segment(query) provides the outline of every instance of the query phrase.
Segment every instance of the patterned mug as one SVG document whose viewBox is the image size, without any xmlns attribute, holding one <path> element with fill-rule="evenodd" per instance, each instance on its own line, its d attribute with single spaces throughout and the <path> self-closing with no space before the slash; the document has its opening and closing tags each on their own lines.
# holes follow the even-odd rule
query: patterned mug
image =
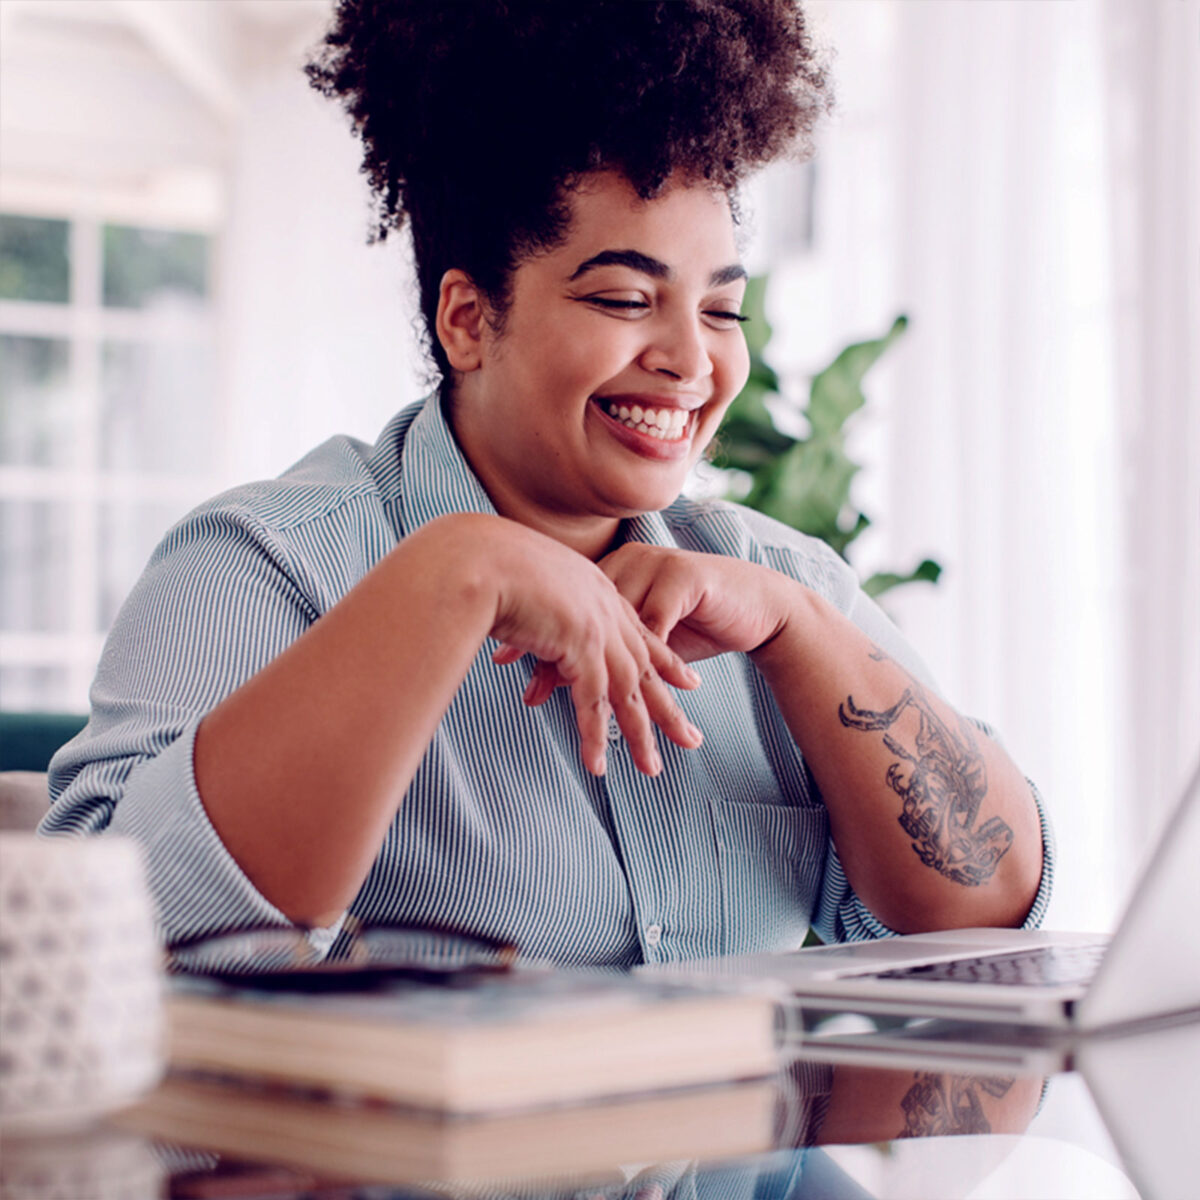
<svg viewBox="0 0 1200 1200">
<path fill-rule="evenodd" d="M 127 838 L 40 838 L 30 833 L 4 833 L 0 835 L 0 1126 L 5 1132 L 81 1125 L 138 1097 L 158 1082 L 164 1067 L 165 1025 L 160 954 L 139 846 Z"/>
</svg>

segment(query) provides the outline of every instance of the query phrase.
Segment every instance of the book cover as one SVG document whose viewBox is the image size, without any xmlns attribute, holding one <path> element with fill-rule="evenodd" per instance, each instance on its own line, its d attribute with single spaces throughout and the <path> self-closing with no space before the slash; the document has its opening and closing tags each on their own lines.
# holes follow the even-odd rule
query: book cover
<svg viewBox="0 0 1200 1200">
<path fill-rule="evenodd" d="M 168 1001 L 171 1063 L 179 1067 L 302 1084 L 440 1110 L 469 1113 L 535 1106 L 655 1089 L 761 1077 L 775 1070 L 774 999 L 767 993 L 716 992 L 611 974 L 546 970 L 517 970 L 457 980 L 458 986 L 432 985 L 400 978 L 378 979 L 362 990 L 311 993 L 299 987 L 247 987 L 224 981 L 192 977 L 173 979 Z"/>
<path fill-rule="evenodd" d="M 651 1093 L 604 1102 L 473 1117 L 448 1116 L 373 1103 L 329 1103 L 277 1086 L 255 1086 L 173 1074 L 151 1096 L 117 1117 L 120 1126 L 159 1141 L 216 1153 L 223 1158 L 311 1171 L 324 1184 L 474 1183 L 569 1178 L 577 1184 L 610 1175 L 624 1164 L 696 1159 L 710 1161 L 771 1150 L 776 1091 L 773 1081 L 764 1080 Z"/>
</svg>

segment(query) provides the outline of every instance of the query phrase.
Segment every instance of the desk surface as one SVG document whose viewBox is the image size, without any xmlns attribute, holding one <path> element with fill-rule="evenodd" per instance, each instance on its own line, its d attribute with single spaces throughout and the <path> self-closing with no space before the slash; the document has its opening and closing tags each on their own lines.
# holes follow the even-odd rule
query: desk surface
<svg viewBox="0 0 1200 1200">
<path fill-rule="evenodd" d="M 807 1197 L 878 1197 L 1082 1200 L 1188 1200 L 1195 1195 L 1194 1160 L 1200 1093 L 1200 1026 L 1197 1022 L 1039 1051 L 1020 1067 L 952 1064 L 934 1048 L 901 1055 L 810 1046 L 786 1049 L 779 1076 L 773 1081 L 476 1122 L 425 1120 L 414 1139 L 412 1117 L 392 1110 L 323 1104 L 259 1092 L 248 1115 L 217 1099 L 210 1115 L 248 1137 L 258 1154 L 217 1154 L 202 1129 L 204 1109 L 195 1109 L 173 1138 L 156 1137 L 173 1101 L 166 1087 L 137 1109 L 91 1130 L 5 1141 L 0 1159 L 0 1196 L 23 1200 L 248 1196 L 373 1200 L 404 1196 L 518 1196 L 565 1200 L 803 1200 Z M 297 1112 L 317 1124 L 295 1124 Z"/>
</svg>

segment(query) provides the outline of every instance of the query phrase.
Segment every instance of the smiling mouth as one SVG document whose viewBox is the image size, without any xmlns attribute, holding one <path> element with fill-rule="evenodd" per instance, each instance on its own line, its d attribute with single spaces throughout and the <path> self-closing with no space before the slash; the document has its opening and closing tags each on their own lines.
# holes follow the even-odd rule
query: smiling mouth
<svg viewBox="0 0 1200 1200">
<path fill-rule="evenodd" d="M 644 435 L 668 442 L 680 441 L 685 437 L 690 427 L 692 413 L 685 409 L 669 407 L 657 408 L 603 401 L 601 405 L 611 418 L 628 428 Z"/>
</svg>

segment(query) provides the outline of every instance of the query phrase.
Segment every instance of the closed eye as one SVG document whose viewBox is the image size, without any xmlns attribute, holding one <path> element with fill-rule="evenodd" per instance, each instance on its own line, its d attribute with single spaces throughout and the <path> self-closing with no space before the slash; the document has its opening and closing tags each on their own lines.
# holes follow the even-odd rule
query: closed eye
<svg viewBox="0 0 1200 1200">
<path fill-rule="evenodd" d="M 638 299 L 621 299 L 597 296 L 579 298 L 584 302 L 600 308 L 610 310 L 626 311 L 645 310 L 651 306 L 645 301 Z"/>
<path fill-rule="evenodd" d="M 738 312 L 722 310 L 706 310 L 705 315 L 711 318 L 719 320 L 739 323 L 743 323 L 749 320 L 749 317 Z"/>
</svg>

